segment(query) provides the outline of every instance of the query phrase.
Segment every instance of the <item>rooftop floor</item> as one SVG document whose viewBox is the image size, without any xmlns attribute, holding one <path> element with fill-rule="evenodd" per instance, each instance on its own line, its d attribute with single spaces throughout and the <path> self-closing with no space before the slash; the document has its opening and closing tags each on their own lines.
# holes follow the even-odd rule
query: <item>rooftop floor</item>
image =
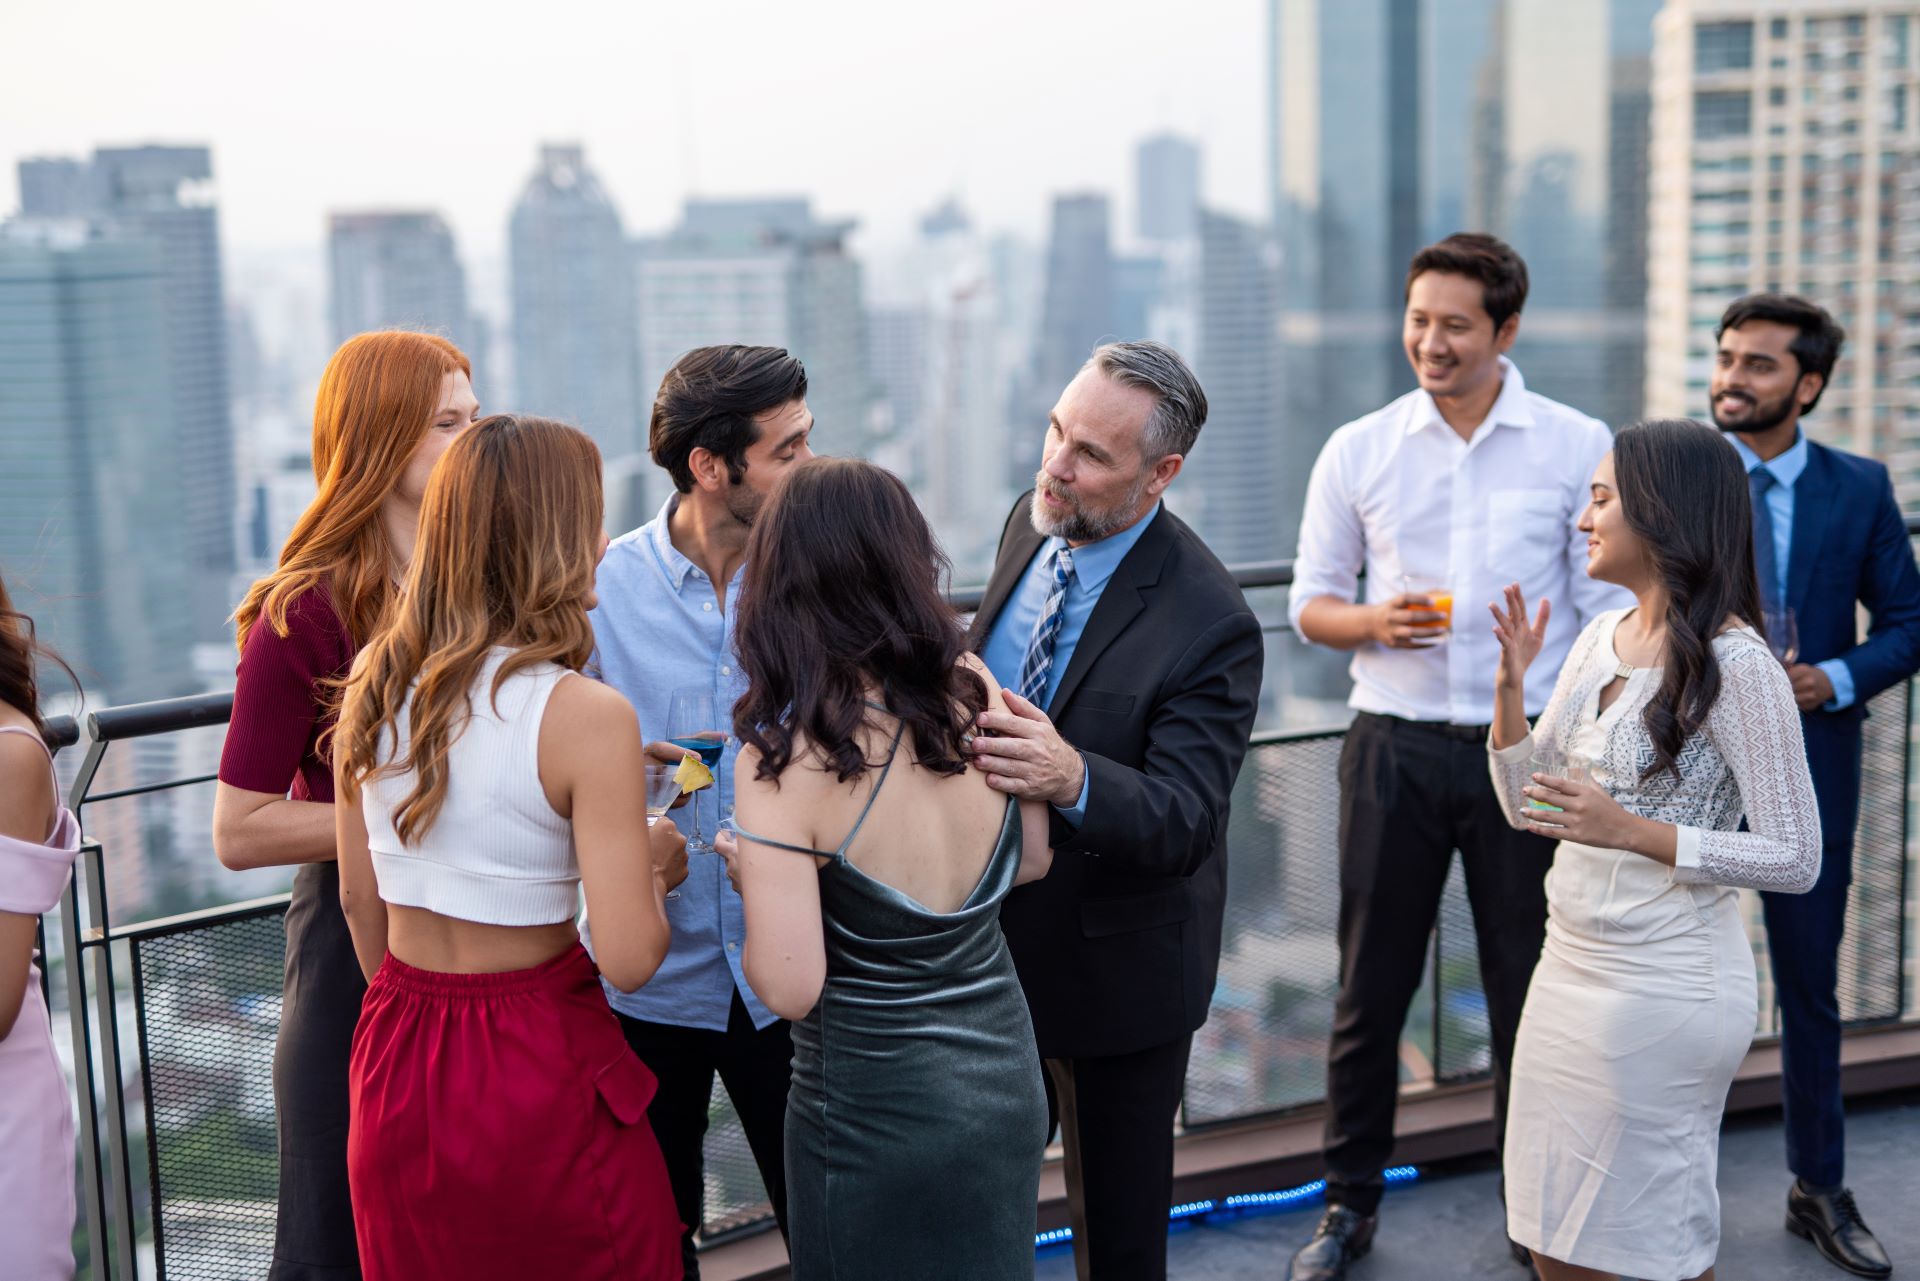
<svg viewBox="0 0 1920 1281">
<path fill-rule="evenodd" d="M 1390 1189 L 1383 1204 L 1380 1234 L 1370 1255 L 1351 1270 L 1352 1281 L 1524 1281 L 1526 1274 L 1507 1254 L 1493 1162 L 1482 1160 L 1427 1169 L 1419 1181 Z M 1733 1119 L 1723 1133 L 1719 1179 L 1724 1234 L 1716 1273 L 1730 1281 L 1837 1281 L 1847 1275 L 1825 1263 L 1811 1246 L 1785 1233 L 1782 1223 L 1788 1182 L 1778 1110 Z M 1895 1275 L 1920 1274 L 1920 1091 L 1849 1105 L 1849 1180 L 1864 1216 L 1895 1262 Z M 1170 1241 L 1171 1281 L 1281 1281 L 1290 1254 L 1309 1237 L 1323 1207 L 1317 1199 L 1295 1208 L 1206 1221 L 1176 1230 Z M 1035 1281 L 1073 1281 L 1073 1262 L 1066 1248 L 1054 1247 L 1042 1254 Z"/>
</svg>

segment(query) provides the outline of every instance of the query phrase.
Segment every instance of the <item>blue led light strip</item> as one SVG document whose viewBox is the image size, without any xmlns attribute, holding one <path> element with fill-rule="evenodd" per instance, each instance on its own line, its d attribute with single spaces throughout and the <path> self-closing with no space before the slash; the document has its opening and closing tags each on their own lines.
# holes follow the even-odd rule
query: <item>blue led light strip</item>
<svg viewBox="0 0 1920 1281">
<path fill-rule="evenodd" d="M 1201 1220 L 1219 1211 L 1245 1211 L 1296 1205 L 1322 1195 L 1326 1186 L 1323 1179 L 1293 1188 L 1275 1191 L 1232 1195 L 1220 1200 L 1200 1200 L 1173 1206 L 1169 1214 L 1170 1222 Z M 1069 1226 L 1036 1234 L 1036 1249 L 1071 1242 L 1074 1233 Z M 1411 1182 L 1419 1177 L 1419 1171 L 1413 1166 L 1391 1167 L 1384 1172 L 1384 1181 L 1390 1185 Z"/>
</svg>

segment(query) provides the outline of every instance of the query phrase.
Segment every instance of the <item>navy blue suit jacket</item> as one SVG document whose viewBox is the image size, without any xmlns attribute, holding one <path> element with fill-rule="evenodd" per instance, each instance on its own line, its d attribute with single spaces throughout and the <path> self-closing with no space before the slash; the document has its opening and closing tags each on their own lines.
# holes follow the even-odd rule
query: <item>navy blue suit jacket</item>
<svg viewBox="0 0 1920 1281">
<path fill-rule="evenodd" d="M 1878 462 L 1809 442 L 1809 460 L 1796 485 L 1786 602 L 1796 613 L 1800 662 L 1812 664 L 1843 658 L 1856 685 L 1854 702 L 1844 710 L 1803 713 L 1803 727 L 1829 864 L 1838 857 L 1848 871 L 1859 803 L 1862 727 L 1869 699 L 1920 670 L 1920 573 L 1886 467 Z M 1866 640 L 1858 638 L 1856 602 L 1866 607 L 1870 619 Z"/>
</svg>

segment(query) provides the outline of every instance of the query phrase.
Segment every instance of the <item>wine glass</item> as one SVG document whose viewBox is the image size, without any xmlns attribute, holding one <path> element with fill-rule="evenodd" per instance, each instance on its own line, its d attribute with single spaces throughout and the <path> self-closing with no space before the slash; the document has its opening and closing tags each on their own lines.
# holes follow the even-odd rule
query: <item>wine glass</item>
<svg viewBox="0 0 1920 1281">
<path fill-rule="evenodd" d="M 1790 607 L 1777 611 L 1769 610 L 1764 612 L 1764 627 L 1769 648 L 1783 665 L 1792 665 L 1799 655 L 1796 612 Z"/>
<path fill-rule="evenodd" d="M 713 788 L 718 786 L 718 774 L 727 736 L 722 728 L 715 699 L 708 688 L 690 685 L 674 691 L 671 696 L 667 720 L 668 742 L 697 757 L 714 776 Z M 691 794 L 692 831 L 688 837 L 688 853 L 710 854 L 715 852 L 702 831 L 699 796 Z M 704 789 L 688 789 L 690 793 Z"/>
<path fill-rule="evenodd" d="M 649 764 L 644 767 L 645 796 L 647 821 L 649 828 L 669 810 L 681 791 L 677 776 L 677 766 L 661 764 Z M 666 897 L 670 899 L 679 897 L 680 891 L 676 888 L 667 892 Z"/>
</svg>

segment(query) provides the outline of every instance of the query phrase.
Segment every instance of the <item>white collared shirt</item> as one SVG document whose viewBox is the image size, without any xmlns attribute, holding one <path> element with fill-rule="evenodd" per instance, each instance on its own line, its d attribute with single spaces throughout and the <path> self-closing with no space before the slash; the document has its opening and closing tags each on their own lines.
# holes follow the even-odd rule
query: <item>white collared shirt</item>
<svg viewBox="0 0 1920 1281">
<path fill-rule="evenodd" d="M 1466 441 L 1444 421 L 1431 395 L 1419 389 L 1336 431 L 1318 457 L 1308 489 L 1288 614 L 1296 632 L 1306 603 L 1322 595 L 1354 601 L 1364 569 L 1366 602 L 1380 602 L 1400 593 L 1403 575 L 1444 583 L 1454 590 L 1453 631 L 1442 644 L 1425 650 L 1397 650 L 1370 643 L 1354 651 L 1352 708 L 1410 719 L 1476 725 L 1491 723 L 1498 647 L 1486 607 L 1517 581 L 1532 609 L 1543 596 L 1553 602 L 1546 642 L 1527 675 L 1528 716 L 1542 710 L 1580 628 L 1603 611 L 1633 603 L 1629 593 L 1586 576 L 1586 537 L 1576 529 L 1597 463 L 1611 448 L 1610 430 L 1601 422 L 1528 390 L 1517 367 L 1501 357 L 1502 390 L 1487 418 Z"/>
</svg>

